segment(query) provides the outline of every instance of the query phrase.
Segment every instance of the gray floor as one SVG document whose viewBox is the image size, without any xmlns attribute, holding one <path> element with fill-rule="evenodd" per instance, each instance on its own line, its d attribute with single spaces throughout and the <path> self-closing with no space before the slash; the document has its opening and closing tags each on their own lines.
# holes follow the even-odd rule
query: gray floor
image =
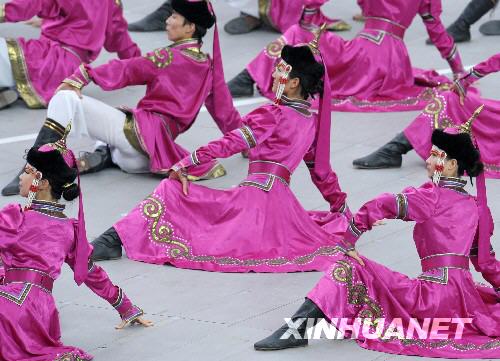
<svg viewBox="0 0 500 361">
<path fill-rule="evenodd" d="M 102 263 L 115 282 L 122 286 L 135 302 L 144 308 L 155 326 L 149 329 L 131 328 L 118 332 L 112 327 L 120 321 L 114 311 L 104 302 L 84 287 L 75 287 L 70 270 L 66 268 L 54 291 L 60 312 L 64 342 L 81 347 L 94 355 L 96 360 L 241 360 L 326 360 L 350 358 L 357 360 L 408 360 L 413 358 L 364 351 L 351 341 L 313 341 L 311 348 L 261 354 L 253 351 L 252 344 L 282 324 L 283 318 L 289 316 L 301 302 L 302 298 L 320 277 L 321 273 L 285 274 L 221 274 L 177 269 L 132 262 L 125 259 Z M 366 154 L 389 139 L 413 119 L 417 112 L 401 113 L 376 114 L 333 113 L 332 150 L 332 164 L 337 172 L 352 209 L 382 192 L 396 192 L 408 185 L 418 185 L 425 181 L 423 162 L 413 153 L 406 155 L 402 169 L 393 170 L 367 171 L 353 170 L 351 160 Z M 115 169 L 83 178 L 89 239 L 97 236 L 152 190 L 159 180 L 148 175 L 127 175 Z M 363 236 L 358 246 L 361 253 L 398 271 L 413 275 L 419 273 L 419 263 L 411 238 L 412 224 L 394 221 Z M 36 133 L 46 115 L 43 110 L 29 110 L 19 101 L 12 107 L 0 112 L 0 184 L 6 184 L 23 163 L 22 155 L 32 141 L 13 141 L 9 138 Z M 233 76 L 269 41 L 276 37 L 275 33 L 260 31 L 244 36 L 229 36 L 220 29 L 227 80 Z M 414 65 L 426 68 L 446 69 L 447 65 L 435 49 L 424 45 L 425 28 L 417 18 L 407 33 L 406 41 Z M 465 65 L 474 64 L 499 51 L 499 38 L 481 36 L 476 25 L 472 28 L 473 42 L 458 46 Z M 308 178 L 307 172 L 302 166 L 293 177 L 292 188 L 305 208 L 327 210 L 327 206 Z M 193 128 L 179 140 L 188 148 L 193 149 L 220 135 L 208 113 L 202 112 Z M 134 105 L 145 89 L 137 87 L 106 93 L 90 85 L 84 92 L 115 105 Z M 237 184 L 245 174 L 247 163 L 239 155 L 221 162 L 230 170 L 228 176 L 204 184 L 222 189 Z M 126 18 L 133 22 L 158 6 L 154 1 L 124 0 Z M 354 0 L 329 2 L 324 8 L 330 16 L 350 19 L 358 10 Z M 151 34 L 131 34 L 144 51 L 167 44 L 166 36 L 160 32 Z M 7 24 L 0 27 L 0 36 L 37 37 L 37 30 L 22 24 Z M 500 183 L 488 180 L 488 197 L 496 223 L 500 224 Z M 468 0 L 444 0 L 444 24 L 450 24 L 466 4 Z M 497 98 L 499 75 L 493 75 L 481 81 L 479 85 L 485 96 Z M 221 24 L 238 14 L 226 5 L 220 0 L 215 3 Z M 238 109 L 244 114 L 259 105 L 256 100 L 252 105 L 239 105 Z M 351 22 L 354 29 L 343 35 L 351 39 L 362 26 Z M 0 206 L 23 199 L 0 197 Z M 96 62 L 101 64 L 112 57 L 104 52 Z M 493 239 L 495 249 L 500 249 L 498 232 Z M 207 36 L 206 50 L 211 50 L 211 36 Z M 79 142 L 75 147 L 82 149 L 89 145 Z"/>
</svg>

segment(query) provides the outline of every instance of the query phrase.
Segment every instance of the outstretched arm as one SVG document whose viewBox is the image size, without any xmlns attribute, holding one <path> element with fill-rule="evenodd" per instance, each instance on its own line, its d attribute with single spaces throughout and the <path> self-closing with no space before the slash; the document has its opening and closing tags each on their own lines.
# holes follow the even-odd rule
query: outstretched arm
<svg viewBox="0 0 500 361">
<path fill-rule="evenodd" d="M 398 194 L 385 193 L 364 204 L 354 216 L 344 237 L 348 247 L 352 247 L 363 233 L 370 230 L 376 222 L 386 218 L 401 219 L 405 221 L 410 221 L 423 222 L 431 217 L 436 209 L 437 199 L 437 194 L 433 191 L 433 184 L 427 183 L 418 188 L 408 187 Z"/>
<path fill-rule="evenodd" d="M 447 60 L 455 77 L 458 77 L 460 73 L 464 73 L 464 70 L 461 59 L 453 39 L 447 32 L 440 18 L 442 11 L 441 0 L 424 0 L 422 3 L 419 13 L 424 23 L 430 38 L 439 51 L 442 57 Z"/>
<path fill-rule="evenodd" d="M 106 36 L 104 44 L 105 49 L 110 52 L 116 52 L 121 60 L 140 56 L 141 54 L 140 49 L 135 42 L 133 42 L 128 31 L 128 25 L 123 16 L 123 10 L 120 2 L 118 5 L 115 1 L 112 1 L 112 6 L 111 13 L 106 30 Z"/>
</svg>

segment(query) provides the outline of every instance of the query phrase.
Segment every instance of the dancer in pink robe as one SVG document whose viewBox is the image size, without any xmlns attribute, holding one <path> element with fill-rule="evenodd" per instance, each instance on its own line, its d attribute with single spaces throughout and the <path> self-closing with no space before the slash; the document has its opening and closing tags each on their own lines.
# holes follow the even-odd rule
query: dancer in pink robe
<svg viewBox="0 0 500 361">
<path fill-rule="evenodd" d="M 498 358 L 500 348 L 500 265 L 490 247 L 490 237 L 493 231 L 493 222 L 487 205 L 485 183 L 478 151 L 474 148 L 469 134 L 456 134 L 456 129 L 435 130 L 432 136 L 433 149 L 427 161 L 427 171 L 432 180 L 417 188 L 410 186 L 398 194 L 383 194 L 364 204 L 353 218 L 342 242 L 349 250 L 346 255 L 339 255 L 291 320 L 293 329 L 285 325 L 270 336 L 254 344 L 257 350 L 275 350 L 308 345 L 305 330 L 313 324 L 300 321 L 309 318 L 327 320 L 341 331 L 351 331 L 340 323 L 343 317 L 346 325 L 354 325 L 355 318 L 366 330 L 354 329 L 358 345 L 367 349 L 396 354 L 451 358 Z M 414 280 L 356 253 L 353 245 L 363 233 L 370 230 L 379 220 L 393 218 L 416 222 L 413 235 L 423 272 Z M 464 191 L 465 181 L 459 177 L 465 172 L 472 177 L 476 177 L 477 198 Z M 469 270 L 469 260 L 494 288 L 475 283 Z M 438 319 L 445 323 L 433 332 L 425 327 L 425 319 L 430 319 L 432 327 Z M 418 332 L 411 326 L 417 323 L 423 332 Z M 293 337 L 282 337 L 286 332 L 293 333 Z"/>
<path fill-rule="evenodd" d="M 97 172 L 115 165 L 127 173 L 154 173 L 165 174 L 171 166 L 190 153 L 176 142 L 176 138 L 192 126 L 204 103 L 223 133 L 239 128 L 241 118 L 233 105 L 231 97 L 225 83 L 217 31 L 214 35 L 214 54 L 213 59 L 201 51 L 202 39 L 208 29 L 215 24 L 215 17 L 207 1 L 174 0 L 172 5 L 175 11 L 166 23 L 166 32 L 173 44 L 150 52 L 143 56 L 125 60 L 113 60 L 103 65 L 94 67 L 87 64 L 81 64 L 72 75 L 65 79 L 48 106 L 47 118 L 35 142 L 38 145 L 57 140 L 68 123 L 73 121 L 73 129 L 70 137 L 91 139 L 96 142 L 95 150 L 79 157 L 78 165 L 82 174 Z M 80 90 L 91 82 L 108 91 L 136 85 L 146 85 L 146 93 L 135 108 L 124 107 L 119 109 L 82 94 Z M 226 175 L 225 169 L 219 162 L 213 161 L 190 170 L 191 180 L 211 179 Z M 4 196 L 17 194 L 18 186 L 15 179 L 2 190 Z"/>
<path fill-rule="evenodd" d="M 461 125 L 477 109 L 484 105 L 481 111 L 478 111 L 477 119 L 473 124 L 474 136 L 480 150 L 485 170 L 485 175 L 490 178 L 500 178 L 500 148 L 498 144 L 500 137 L 500 101 L 482 98 L 477 92 L 467 92 L 468 88 L 476 81 L 486 75 L 500 70 L 500 54 L 496 54 L 487 60 L 475 66 L 467 73 L 462 76 L 456 81 L 452 91 L 445 91 L 434 89 L 430 95 L 428 104 L 412 123 L 388 143 L 367 156 L 353 161 L 354 166 L 365 169 L 374 169 L 394 167 L 400 167 L 402 163 L 402 156 L 413 149 L 425 160 L 431 148 L 431 134 L 434 129 L 443 129 L 450 125 Z"/>
<path fill-rule="evenodd" d="M 5 61 L 0 63 L 0 87 L 16 87 L 20 96 L 30 108 L 39 108 L 46 107 L 60 83 L 82 63 L 88 64 L 95 60 L 103 47 L 108 51 L 117 53 L 120 59 L 126 59 L 140 55 L 140 50 L 129 36 L 120 1 L 116 0 L 12 0 L 0 6 L 0 22 L 17 22 L 30 19 L 37 15 L 43 20 L 40 37 L 36 39 L 0 39 L 0 58 Z"/>
<path fill-rule="evenodd" d="M 349 212 L 346 205 L 346 194 L 341 191 L 338 180 L 329 163 L 330 121 L 329 109 L 320 111 L 320 117 L 310 111 L 310 104 L 306 99 L 320 90 L 324 67 L 317 63 L 308 46 L 296 47 L 285 47 L 282 55 L 283 59 L 274 75 L 276 92 L 279 84 L 287 88 L 278 92 L 279 103 L 262 106 L 244 117 L 243 126 L 197 150 L 172 167 L 171 178 L 180 177 L 182 184 L 174 179 L 165 180 L 142 202 L 111 228 L 93 242 L 93 260 L 120 258 L 122 243 L 130 259 L 157 264 L 170 264 L 177 267 L 225 272 L 283 272 L 323 270 L 332 256 L 338 252 L 337 241 L 347 227 Z M 249 151 L 249 174 L 237 187 L 226 190 L 217 190 L 195 185 L 187 186 L 185 174 L 192 166 L 231 156 L 245 150 Z M 330 205 L 330 212 L 317 212 L 311 215 L 303 209 L 289 188 L 291 176 L 302 160 L 309 166 L 312 180 Z M 327 223 L 328 232 L 319 225 Z M 328 100 L 322 105 L 328 108 Z"/>
<path fill-rule="evenodd" d="M 424 71 L 412 68 L 409 56 L 403 39 L 406 30 L 416 16 L 420 15 L 430 36 L 443 58 L 447 60 L 455 76 L 463 72 L 462 62 L 452 38 L 446 32 L 440 20 L 441 8 L 441 0 L 419 0 L 408 3 L 397 0 L 374 0 L 359 2 L 366 20 L 364 29 L 352 40 L 347 41 L 334 33 L 328 32 L 324 33 L 325 58 L 332 88 L 332 100 L 333 110 L 370 112 L 401 111 L 423 109 L 429 97 L 429 87 L 434 87 L 450 81 L 445 76 L 439 76 L 435 71 Z M 306 27 L 302 25 L 294 25 L 276 40 L 272 42 L 238 75 L 228 83 L 232 97 L 253 95 L 254 82 L 265 97 L 272 97 L 270 75 L 282 49 L 285 44 L 300 44 L 309 42 L 315 35 L 314 27 Z"/>
<path fill-rule="evenodd" d="M 78 220 L 67 218 L 64 213 L 64 206 L 56 202 L 61 196 L 70 201 L 79 196 L 79 184 L 74 183 L 77 173 L 74 156 L 71 150 L 67 149 L 63 139 L 57 143 L 31 149 L 27 156 L 28 164 L 20 178 L 21 195 L 28 198 L 28 204 L 23 208 L 17 204 L 9 204 L 0 211 L 0 257 L 3 264 L 2 276 L 0 279 L 0 359 L 4 361 L 39 360 L 49 361 L 92 360 L 92 356 L 76 347 L 64 345 L 61 341 L 61 334 L 58 313 L 52 293 L 53 282 L 59 277 L 63 263 L 67 263 L 74 271 L 75 282 L 79 284 L 84 283 L 97 295 L 107 301 L 120 315 L 122 322 L 117 328 L 122 328 L 131 323 L 138 323 L 148 326 L 152 323 L 141 318 L 143 311 L 132 303 L 122 290 L 113 284 L 104 270 L 89 259 L 92 249 L 86 238 L 82 204 L 80 196 L 80 209 Z"/>
</svg>

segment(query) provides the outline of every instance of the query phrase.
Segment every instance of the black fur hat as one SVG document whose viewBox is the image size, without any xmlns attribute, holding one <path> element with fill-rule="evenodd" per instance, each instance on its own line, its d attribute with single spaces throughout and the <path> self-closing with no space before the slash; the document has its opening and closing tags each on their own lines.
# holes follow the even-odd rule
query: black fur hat
<svg viewBox="0 0 500 361">
<path fill-rule="evenodd" d="M 474 177 L 481 173 L 483 169 L 483 165 L 480 160 L 480 154 L 473 144 L 470 135 L 465 133 L 451 134 L 439 129 L 433 131 L 431 140 L 432 144 L 446 152 L 448 158 L 457 160 L 459 167 L 458 173 L 462 176 L 465 170 L 469 176 Z"/>
<path fill-rule="evenodd" d="M 28 152 L 26 160 L 32 166 L 42 173 L 43 178 L 48 180 L 52 187 L 53 188 L 58 188 L 64 186 L 62 185 L 73 183 L 77 176 L 77 170 L 68 166 L 68 165 L 61 154 L 58 150 L 45 151 L 41 151 L 37 148 L 31 148 Z"/>
<path fill-rule="evenodd" d="M 290 78 L 298 77 L 299 79 L 306 98 L 317 93 L 322 93 L 323 85 L 322 79 L 324 75 L 324 69 L 323 65 L 317 62 L 309 46 L 293 46 L 285 45 L 282 50 L 281 57 L 285 62 L 292 66 L 292 71 L 290 74 Z"/>
<path fill-rule="evenodd" d="M 214 25 L 215 21 L 215 17 L 211 12 L 209 8 L 208 4 L 206 0 L 190 0 L 192 1 L 184 0 L 172 0 L 172 7 L 174 11 L 180 14 L 185 17 L 188 21 L 197 25 L 203 28 L 208 29 Z"/>
</svg>

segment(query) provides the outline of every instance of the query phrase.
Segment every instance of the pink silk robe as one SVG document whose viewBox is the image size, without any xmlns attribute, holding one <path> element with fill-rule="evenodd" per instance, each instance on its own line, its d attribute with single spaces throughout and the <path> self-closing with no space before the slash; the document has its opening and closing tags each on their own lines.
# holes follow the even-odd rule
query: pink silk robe
<svg viewBox="0 0 500 361">
<path fill-rule="evenodd" d="M 89 63 L 95 60 L 103 47 L 110 52 L 116 52 L 121 59 L 125 59 L 140 55 L 140 49 L 130 38 L 119 0 L 13 0 L 6 3 L 0 10 L 0 21 L 13 22 L 28 20 L 35 16 L 40 17 L 43 21 L 39 39 L 7 39 L 7 44 L 14 77 L 19 94 L 30 108 L 37 108 L 46 107 L 56 89 L 65 78 L 73 73 L 80 63 Z"/>
<path fill-rule="evenodd" d="M 357 317 L 384 318 L 379 324 L 379 336 L 372 338 L 360 336 L 357 341 L 361 347 L 378 351 L 397 354 L 449 358 L 497 358 L 500 350 L 500 298 L 493 288 L 475 283 L 468 268 L 446 267 L 446 262 L 437 267 L 430 267 L 416 278 L 410 278 L 364 257 L 364 267 L 348 256 L 339 256 L 325 275 L 307 296 L 331 319 L 345 317 L 352 320 Z M 428 182 L 418 188 L 408 187 L 399 194 L 383 194 L 362 206 L 352 219 L 343 244 L 353 245 L 363 232 L 370 230 L 377 220 L 394 218 L 416 222 L 413 235 L 419 258 L 423 260 L 450 254 L 459 257 L 468 264 L 469 255 L 476 266 L 476 260 L 470 252 L 477 236 L 478 208 L 475 197 L 470 196 L 463 188 L 466 181 L 456 178 L 443 178 L 438 186 Z M 417 332 L 409 338 L 407 331 L 410 318 L 415 318 L 422 326 L 423 318 L 472 318 L 472 324 L 465 324 L 462 339 L 454 339 L 454 329 L 439 331 L 446 339 L 417 338 Z M 477 268 L 494 287 L 500 287 L 500 278 L 490 271 L 499 264 L 492 251 L 488 264 Z M 385 336 L 389 325 L 396 318 L 401 318 L 405 339 Z"/>
<path fill-rule="evenodd" d="M 436 72 L 412 69 L 410 59 L 403 39 L 405 31 L 417 15 L 421 17 L 431 38 L 441 54 L 449 63 L 454 73 L 463 71 L 461 60 L 453 40 L 447 33 L 440 20 L 441 8 L 441 0 L 419 0 L 408 3 L 397 0 L 376 0 L 360 3 L 367 20 L 364 28 L 353 40 L 347 41 L 330 31 L 323 34 L 320 44 L 322 53 L 327 65 L 332 91 L 332 110 L 370 112 L 417 110 L 424 108 L 429 96 L 429 87 L 434 87 L 450 81 L 445 77 L 439 76 Z M 314 31 L 295 24 L 276 40 L 272 42 L 246 67 L 263 95 L 272 99 L 272 73 L 284 45 L 289 44 L 294 45 L 307 43 L 314 39 Z"/>
<path fill-rule="evenodd" d="M 130 116 L 125 126 L 127 137 L 133 146 L 149 156 L 151 173 L 166 173 L 171 166 L 190 153 L 174 142 L 177 136 L 190 128 L 204 103 L 223 133 L 233 130 L 239 126 L 241 119 L 239 114 L 234 107 L 227 87 L 223 81 L 215 87 L 221 95 L 215 102 L 212 90 L 212 60 L 205 54 L 200 51 L 200 46 L 196 39 L 189 39 L 152 51 L 144 56 L 125 60 L 113 60 L 106 64 L 96 67 L 89 66 L 79 67 L 72 77 L 79 80 L 85 85 L 92 81 L 105 90 L 113 90 L 132 85 L 147 85 L 146 93 L 134 109 L 128 110 Z M 190 174 L 197 176 L 207 173 L 216 164 L 213 162 L 193 170 Z"/>
<path fill-rule="evenodd" d="M 236 187 L 225 190 L 217 190 L 190 184 L 188 197 L 182 194 L 180 182 L 173 180 L 163 180 L 150 196 L 114 225 L 130 259 L 157 264 L 168 263 L 176 267 L 224 272 L 287 272 L 317 270 L 324 270 L 332 255 L 339 251 L 338 243 L 339 237 L 345 231 L 350 212 L 346 206 L 346 194 L 341 191 L 336 174 L 331 170 L 321 179 L 314 173 L 315 141 L 318 120 L 316 114 L 303 115 L 289 106 L 266 105 L 259 108 L 244 117 L 243 126 L 200 148 L 174 166 L 174 169 L 181 167 L 188 169 L 196 164 L 203 164 L 217 158 L 224 158 L 248 149 L 250 166 L 255 162 L 262 161 L 287 169 L 292 173 L 303 159 L 311 171 L 311 178 L 329 204 L 331 212 L 314 212 L 310 214 L 299 204 L 284 178 L 268 172 L 252 172 Z"/>
<path fill-rule="evenodd" d="M 259 13 L 260 17 L 267 25 L 272 27 L 283 34 L 291 26 L 303 21 L 306 24 L 310 26 L 318 27 L 325 23 L 326 23 L 334 27 L 336 23 L 342 22 L 341 20 L 335 19 L 331 19 L 325 16 L 321 10 L 320 7 L 329 0 L 296 0 L 292 1 L 286 0 L 261 0 L 259 3 Z M 310 11 L 304 12 L 305 7 Z"/>
<path fill-rule="evenodd" d="M 62 345 L 58 313 L 53 296 L 50 292 L 37 285 L 29 283 L 3 283 L 0 276 L 0 359 L 4 361 L 22 361 L 35 359 L 47 361 L 72 360 L 91 360 L 92 356 L 75 347 Z M 73 219 L 57 218 L 31 210 L 23 211 L 19 205 L 11 204 L 0 210 L 0 257 L 5 269 L 19 268 L 36 270 L 55 280 L 60 275 L 63 261 L 73 267 L 75 247 Z M 121 289 L 113 284 L 103 269 L 89 261 L 89 274 L 85 283 L 94 293 L 108 302 L 116 309 L 124 320 L 132 320 L 143 314 L 141 309 L 133 305 Z M 92 251 L 89 245 L 89 256 Z"/>
<path fill-rule="evenodd" d="M 499 145 L 500 133 L 500 101 L 482 98 L 477 93 L 469 92 L 464 100 L 464 105 L 461 105 L 459 95 L 452 91 L 445 91 L 433 90 L 431 100 L 426 107 L 404 131 L 405 135 L 419 156 L 426 160 L 432 147 L 431 136 L 434 129 L 444 129 L 451 125 L 455 126 L 463 124 L 469 119 L 478 107 L 485 105 L 482 111 L 472 124 L 472 133 L 478 145 L 485 168 L 485 176 L 489 178 L 500 178 L 500 149 Z"/>
</svg>

